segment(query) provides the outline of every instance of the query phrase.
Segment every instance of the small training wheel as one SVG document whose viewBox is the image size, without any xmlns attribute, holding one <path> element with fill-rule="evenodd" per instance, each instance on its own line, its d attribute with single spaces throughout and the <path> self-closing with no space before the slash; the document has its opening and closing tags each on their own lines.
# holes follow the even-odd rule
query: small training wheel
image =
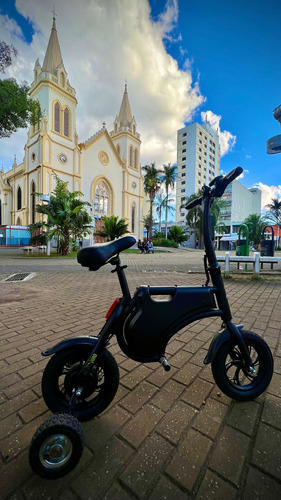
<svg viewBox="0 0 281 500">
<path fill-rule="evenodd" d="M 63 476 L 69 473 L 76 466 L 80 459 L 83 451 L 83 445 L 84 439 L 81 425 L 77 418 L 71 415 L 63 414 L 57 414 L 44 422 L 38 429 L 34 435 L 31 442 L 29 452 L 29 462 L 33 471 L 40 476 L 49 479 L 55 479 Z"/>
</svg>

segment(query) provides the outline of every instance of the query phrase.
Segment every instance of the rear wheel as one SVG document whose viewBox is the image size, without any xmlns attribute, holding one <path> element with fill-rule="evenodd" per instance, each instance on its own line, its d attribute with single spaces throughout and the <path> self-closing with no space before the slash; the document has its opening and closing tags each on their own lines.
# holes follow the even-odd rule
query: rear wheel
<svg viewBox="0 0 281 500">
<path fill-rule="evenodd" d="M 58 414 L 44 422 L 38 429 L 34 435 L 31 442 L 29 452 L 29 460 L 32 470 L 41 477 L 49 479 L 55 479 L 63 476 L 69 473 L 77 464 L 81 457 L 83 449 L 83 435 L 80 423 L 73 415 L 60 415 Z"/>
<path fill-rule="evenodd" d="M 112 355 L 105 349 L 98 357 L 87 375 L 79 375 L 92 350 L 92 346 L 79 346 L 79 345 L 56 353 L 49 361 L 44 371 L 42 381 L 42 391 L 45 402 L 49 409 L 55 413 L 60 413 L 64 412 L 73 414 L 81 421 L 89 420 L 104 411 L 114 398 L 118 388 L 119 380 L 119 372 L 117 364 Z M 73 390 L 79 390 L 79 395 L 73 396 Z"/>
<path fill-rule="evenodd" d="M 260 336 L 248 331 L 241 331 L 242 335 L 253 363 L 254 372 L 247 370 L 237 342 L 234 338 L 222 345 L 218 351 L 212 365 L 212 370 L 213 376 L 219 388 L 228 396 L 239 401 L 248 401 L 256 398 L 265 391 L 271 380 L 273 372 L 273 360 L 271 352 L 266 342 Z"/>
</svg>

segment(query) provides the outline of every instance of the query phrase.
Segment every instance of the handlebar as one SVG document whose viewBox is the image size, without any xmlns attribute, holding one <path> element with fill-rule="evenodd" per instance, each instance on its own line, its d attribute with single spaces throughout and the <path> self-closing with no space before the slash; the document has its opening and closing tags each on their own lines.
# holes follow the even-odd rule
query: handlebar
<svg viewBox="0 0 281 500">
<path fill-rule="evenodd" d="M 243 172 L 243 168 L 239 166 L 238 166 L 225 176 L 220 175 L 213 179 L 210 183 L 210 187 L 213 187 L 212 192 L 211 190 L 212 197 L 221 197 L 223 194 L 227 186 L 236 178 Z M 197 198 L 186 205 L 185 208 L 189 210 L 189 209 L 193 208 L 198 205 L 201 205 L 203 197 L 202 195 L 201 197 Z"/>
</svg>

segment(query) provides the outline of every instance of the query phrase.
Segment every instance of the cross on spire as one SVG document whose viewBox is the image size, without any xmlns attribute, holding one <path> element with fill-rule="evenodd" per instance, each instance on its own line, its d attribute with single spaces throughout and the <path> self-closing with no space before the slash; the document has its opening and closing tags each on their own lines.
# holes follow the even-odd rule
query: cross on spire
<svg viewBox="0 0 281 500">
<path fill-rule="evenodd" d="M 53 13 L 53 19 L 55 20 L 57 15 L 55 11 L 55 7 L 52 8 L 54 9 L 50 11 Z"/>
</svg>

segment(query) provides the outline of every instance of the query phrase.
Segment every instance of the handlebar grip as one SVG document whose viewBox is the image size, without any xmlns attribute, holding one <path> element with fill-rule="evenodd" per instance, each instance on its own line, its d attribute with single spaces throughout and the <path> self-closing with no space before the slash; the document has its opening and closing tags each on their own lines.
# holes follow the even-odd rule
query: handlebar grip
<svg viewBox="0 0 281 500">
<path fill-rule="evenodd" d="M 238 166 L 225 176 L 223 177 L 222 182 L 223 183 L 227 185 L 229 184 L 243 172 L 243 168 L 239 166 Z"/>
<path fill-rule="evenodd" d="M 201 205 L 202 201 L 202 197 L 198 197 L 200 198 L 197 198 L 186 205 L 185 208 L 189 210 L 190 209 L 198 205 Z"/>
</svg>

